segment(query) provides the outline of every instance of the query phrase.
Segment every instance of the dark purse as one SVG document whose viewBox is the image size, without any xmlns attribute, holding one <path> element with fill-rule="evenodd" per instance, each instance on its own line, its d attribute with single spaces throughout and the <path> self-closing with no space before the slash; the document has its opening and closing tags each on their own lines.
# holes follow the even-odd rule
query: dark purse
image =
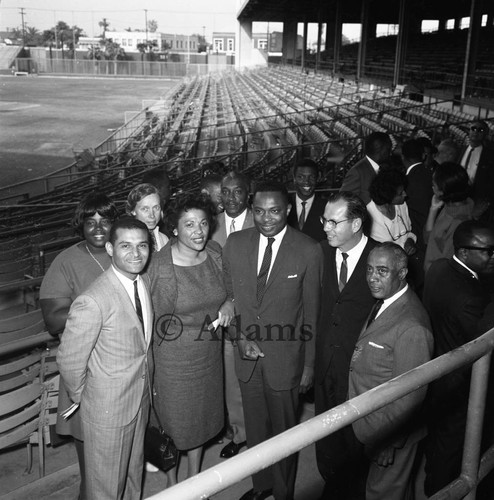
<svg viewBox="0 0 494 500">
<path fill-rule="evenodd" d="M 163 471 L 167 471 L 177 465 L 178 451 L 171 437 L 163 430 L 154 406 L 152 406 L 158 426 L 148 425 L 145 435 L 144 446 L 144 451 L 145 461 L 149 462 Z"/>
</svg>

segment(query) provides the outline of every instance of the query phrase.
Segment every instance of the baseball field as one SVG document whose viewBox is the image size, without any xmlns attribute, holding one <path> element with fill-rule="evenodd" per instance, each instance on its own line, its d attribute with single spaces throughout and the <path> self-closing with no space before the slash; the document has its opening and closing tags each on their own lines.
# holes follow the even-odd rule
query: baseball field
<svg viewBox="0 0 494 500">
<path fill-rule="evenodd" d="M 74 150 L 95 147 L 105 140 L 113 131 L 125 122 L 125 114 L 141 110 L 143 101 L 157 100 L 177 84 L 179 80 L 152 79 L 148 80 L 132 79 L 55 77 L 23 76 L 0 76 L 0 186 L 5 186 L 43 175 L 70 164 L 74 158 Z"/>
</svg>

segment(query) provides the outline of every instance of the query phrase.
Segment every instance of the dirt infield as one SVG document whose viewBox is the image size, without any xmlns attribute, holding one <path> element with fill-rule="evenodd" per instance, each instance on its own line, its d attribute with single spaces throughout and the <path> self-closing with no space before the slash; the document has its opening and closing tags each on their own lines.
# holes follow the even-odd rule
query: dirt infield
<svg viewBox="0 0 494 500">
<path fill-rule="evenodd" d="M 178 80 L 140 80 L 134 79 L 128 80 L 105 78 L 98 79 L 49 77 L 26 77 L 0 76 L 0 187 L 43 175 L 71 163 L 73 159 L 73 149 L 97 146 L 125 121 L 125 113 L 142 110 L 142 101 L 158 99 L 178 83 Z"/>
</svg>

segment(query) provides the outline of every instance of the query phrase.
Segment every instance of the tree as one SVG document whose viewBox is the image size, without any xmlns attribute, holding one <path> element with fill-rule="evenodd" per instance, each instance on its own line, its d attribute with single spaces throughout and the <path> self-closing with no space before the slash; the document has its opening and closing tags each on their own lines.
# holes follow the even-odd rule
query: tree
<svg viewBox="0 0 494 500">
<path fill-rule="evenodd" d="M 154 39 L 153 41 L 148 41 L 141 43 L 137 44 L 137 48 L 138 50 L 141 54 L 141 60 L 142 62 L 144 58 L 144 54 L 150 54 L 152 53 L 152 49 L 157 47 L 157 43 Z M 150 56 L 148 55 L 147 59 L 149 60 Z"/>
<path fill-rule="evenodd" d="M 17 28 L 13 28 L 11 38 L 20 39 L 24 39 L 26 45 L 34 46 L 38 46 L 43 45 L 43 38 L 42 34 L 37 28 L 26 25 L 25 28 L 25 33 L 23 33 L 21 29 Z"/>
<path fill-rule="evenodd" d="M 64 49 L 64 44 L 72 50 L 74 49 L 74 41 L 76 45 L 80 37 L 84 35 L 83 29 L 75 25 L 71 27 L 63 21 L 59 21 L 56 26 L 48 30 L 44 30 L 41 36 L 43 44 L 48 45 L 55 43 L 56 48 L 60 47 Z"/>
<path fill-rule="evenodd" d="M 153 33 L 157 31 L 158 27 L 158 23 L 156 20 L 152 19 L 153 20 L 149 20 L 147 24 L 148 30 L 149 32 Z"/>
</svg>

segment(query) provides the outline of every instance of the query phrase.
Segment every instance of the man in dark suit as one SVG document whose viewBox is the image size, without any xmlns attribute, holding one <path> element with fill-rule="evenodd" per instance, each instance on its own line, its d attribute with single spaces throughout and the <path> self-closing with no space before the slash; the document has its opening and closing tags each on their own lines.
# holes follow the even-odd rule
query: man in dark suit
<svg viewBox="0 0 494 500">
<path fill-rule="evenodd" d="M 352 357 L 349 378 L 349 400 L 431 360 L 433 348 L 433 340 L 429 318 L 422 304 L 406 282 L 407 268 L 407 254 L 398 244 L 386 242 L 374 248 L 369 254 L 367 266 L 367 281 L 371 294 L 377 301 L 359 337 Z M 367 478 L 365 500 L 401 500 L 412 498 L 413 486 L 412 472 L 419 441 L 426 435 L 425 426 L 418 417 L 427 389 L 423 387 L 359 419 L 352 424 L 356 437 L 365 446 L 365 451 L 371 461 Z"/>
<path fill-rule="evenodd" d="M 296 424 L 299 393 L 307 390 L 313 383 L 314 352 L 322 268 L 322 253 L 317 242 L 287 225 L 287 218 L 290 208 L 286 189 L 280 183 L 270 182 L 257 185 L 253 198 L 254 227 L 231 234 L 224 248 L 223 259 L 225 282 L 229 296 L 234 299 L 237 317 L 235 337 L 238 345 L 236 356 L 236 370 L 242 392 L 248 447 L 256 445 Z M 272 492 L 276 500 L 293 500 L 297 457 L 291 456 L 253 475 L 253 487 L 241 499 L 266 499 Z"/>
<path fill-rule="evenodd" d="M 248 205 L 250 182 L 249 178 L 242 173 L 230 172 L 223 177 L 221 183 L 221 203 L 224 208 L 224 212 L 217 215 L 217 226 L 212 236 L 213 240 L 219 243 L 223 247 L 231 233 L 252 227 L 254 224 L 252 212 Z M 224 446 L 220 453 L 220 457 L 229 458 L 236 455 L 246 444 L 246 436 L 241 394 L 238 379 L 235 373 L 235 366 L 234 355 L 235 347 L 230 339 L 226 338 L 224 346 L 225 392 L 225 400 L 228 413 L 228 421 L 233 433 L 231 442 Z"/>
<path fill-rule="evenodd" d="M 478 324 L 489 301 L 489 295 L 478 276 L 493 264 L 494 242 L 494 230 L 476 221 L 465 221 L 458 226 L 453 235 L 454 255 L 451 259 L 441 259 L 433 263 L 426 275 L 423 302 L 431 317 L 435 342 L 435 356 L 440 356 L 474 339 L 478 334 Z M 428 397 L 429 411 L 429 434 L 426 452 L 426 472 L 425 493 L 431 495 L 438 491 L 458 476 L 460 472 L 469 392 L 471 368 L 464 368 L 447 375 L 431 384 Z"/>
<path fill-rule="evenodd" d="M 147 262 L 149 254 L 149 234 L 146 224 L 134 218 L 126 217 L 114 222 L 106 248 L 113 265 L 72 303 L 57 357 L 57 362 L 72 401 L 80 406 L 84 444 L 85 471 L 87 479 L 85 497 L 89 500 L 122 499 L 141 499 L 142 476 L 144 461 L 144 435 L 149 413 L 151 393 L 152 359 L 150 348 L 153 321 L 151 300 L 147 283 L 140 275 Z"/>
<path fill-rule="evenodd" d="M 365 157 L 359 161 L 347 172 L 340 189 L 342 191 L 348 191 L 352 192 L 361 198 L 366 206 L 371 200 L 369 192 L 369 188 L 380 167 L 389 161 L 392 148 L 392 143 L 388 134 L 381 132 L 373 132 L 365 139 L 364 148 Z"/>
<path fill-rule="evenodd" d="M 288 198 L 292 208 L 288 216 L 288 225 L 301 231 L 317 241 L 325 240 L 325 235 L 320 221 L 320 217 L 323 213 L 326 202 L 321 196 L 315 194 L 315 188 L 319 173 L 318 164 L 309 158 L 305 158 L 294 167 L 293 177 L 296 193 Z"/>
<path fill-rule="evenodd" d="M 324 269 L 320 313 L 317 330 L 315 368 L 315 406 L 316 414 L 322 413 L 346 401 L 348 394 L 348 378 L 350 362 L 361 329 L 375 301 L 366 283 L 366 270 L 368 254 L 376 243 L 363 234 L 363 225 L 367 217 L 367 210 L 361 199 L 353 193 L 341 191 L 330 196 L 321 219 L 327 237 L 326 241 L 321 242 L 324 258 Z M 321 498 L 358 498 L 364 491 L 367 462 L 350 426 L 316 442 L 316 453 L 318 468 L 326 483 L 325 491 Z"/>
<path fill-rule="evenodd" d="M 415 254 L 409 258 L 409 270 L 408 279 L 416 292 L 420 297 L 423 286 L 424 276 L 423 270 L 426 246 L 423 235 L 424 228 L 429 212 L 432 196 L 432 170 L 423 163 L 424 151 L 419 141 L 415 140 L 407 140 L 402 146 L 402 158 L 403 164 L 406 170 L 407 185 L 406 189 L 407 197 L 406 201 L 412 226 L 412 231 L 417 237 Z"/>
<path fill-rule="evenodd" d="M 487 222 L 492 222 L 494 218 L 494 150 L 487 145 L 486 140 L 488 133 L 488 125 L 483 121 L 479 120 L 474 122 L 470 125 L 468 139 L 468 145 L 461 153 L 459 159 L 460 164 L 466 169 L 469 177 L 469 181 L 472 189 L 471 197 L 475 203 L 475 218 L 481 218 Z"/>
</svg>

